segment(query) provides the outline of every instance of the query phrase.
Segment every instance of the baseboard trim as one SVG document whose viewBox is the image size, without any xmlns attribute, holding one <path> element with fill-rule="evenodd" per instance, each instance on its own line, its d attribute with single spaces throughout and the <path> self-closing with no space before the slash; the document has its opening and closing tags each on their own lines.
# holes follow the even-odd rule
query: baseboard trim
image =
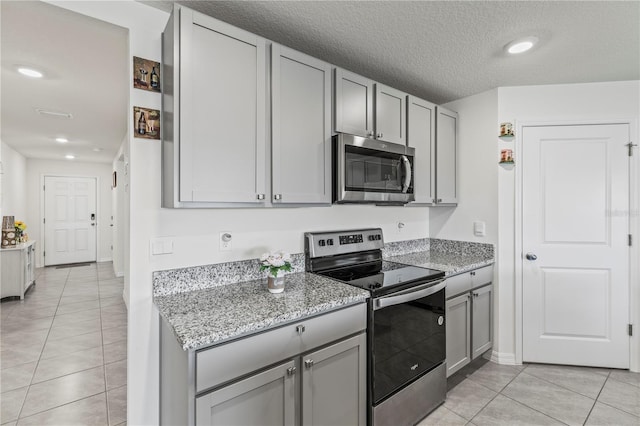
<svg viewBox="0 0 640 426">
<path fill-rule="evenodd" d="M 492 351 L 491 354 L 490 360 L 495 363 L 505 365 L 517 365 L 514 353 L 501 353 L 496 351 Z"/>
</svg>

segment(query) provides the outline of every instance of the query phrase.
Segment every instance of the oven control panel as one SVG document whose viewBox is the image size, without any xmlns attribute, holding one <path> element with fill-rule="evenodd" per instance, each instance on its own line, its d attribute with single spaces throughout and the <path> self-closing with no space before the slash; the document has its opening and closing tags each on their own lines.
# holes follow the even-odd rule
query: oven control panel
<svg viewBox="0 0 640 426">
<path fill-rule="evenodd" d="M 366 229 L 347 231 L 319 232 L 315 233 L 305 233 L 305 254 L 312 258 L 372 250 L 381 249 L 384 247 L 384 242 L 381 228 L 373 228 L 371 229 Z"/>
</svg>

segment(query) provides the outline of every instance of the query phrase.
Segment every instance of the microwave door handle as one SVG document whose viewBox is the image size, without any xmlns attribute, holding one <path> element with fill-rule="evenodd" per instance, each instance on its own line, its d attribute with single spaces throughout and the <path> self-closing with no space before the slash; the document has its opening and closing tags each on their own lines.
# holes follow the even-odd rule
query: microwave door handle
<svg viewBox="0 0 640 426">
<path fill-rule="evenodd" d="M 442 280 L 437 284 L 431 285 L 425 288 L 423 287 L 399 294 L 380 298 L 374 300 L 374 305 L 373 309 L 376 310 L 386 307 L 404 303 L 426 297 L 436 293 L 444 289 L 447 283 Z"/>
<path fill-rule="evenodd" d="M 403 184 L 402 193 L 406 193 L 409 187 L 411 181 L 412 175 L 412 171 L 410 162 L 406 156 L 402 155 L 401 157 L 403 164 L 405 168 L 405 176 Z"/>
</svg>

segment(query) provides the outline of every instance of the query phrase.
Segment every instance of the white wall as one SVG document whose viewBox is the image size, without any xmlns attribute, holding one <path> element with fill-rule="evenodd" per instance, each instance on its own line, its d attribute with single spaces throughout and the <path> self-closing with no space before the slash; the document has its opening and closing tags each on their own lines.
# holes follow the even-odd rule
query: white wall
<svg viewBox="0 0 640 426">
<path fill-rule="evenodd" d="M 490 243 L 497 243 L 498 230 L 497 217 L 497 176 L 498 172 L 497 137 L 498 132 L 495 124 L 497 120 L 498 91 L 495 89 L 449 103 L 443 106 L 459 113 L 458 181 L 458 207 L 437 207 L 430 209 L 430 237 Z M 473 221 L 482 221 L 486 223 L 486 237 L 476 237 L 473 233 Z"/>
<path fill-rule="evenodd" d="M 541 121 L 631 119 L 637 123 L 640 113 L 640 82 L 636 81 L 601 83 L 498 88 L 498 119 L 495 127 L 501 122 Z M 516 329 L 515 304 L 515 213 L 516 193 L 515 170 L 500 169 L 498 177 L 499 219 L 500 225 L 498 251 L 500 293 L 497 308 L 501 327 L 497 338 L 499 351 L 505 359 L 511 356 L 515 360 L 516 344 L 516 333 L 522 332 Z M 632 287 L 631 298 L 632 314 L 637 325 L 640 321 L 638 310 L 640 303 L 638 260 L 638 251 L 637 246 L 631 256 L 635 264 L 631 282 Z M 636 177 L 635 192 L 631 195 L 635 200 L 631 210 L 631 220 L 636 230 L 640 229 L 637 200 L 640 183 Z M 632 341 L 633 350 L 631 359 L 632 367 L 639 368 L 639 341 L 637 335 Z M 636 173 L 640 156 L 637 151 L 633 160 Z M 638 141 L 637 126 L 631 137 L 631 141 Z M 512 143 L 517 168 L 518 154 L 515 150 L 515 144 Z"/>
<path fill-rule="evenodd" d="M 116 187 L 112 189 L 111 193 L 112 197 L 112 210 L 111 212 L 113 225 L 112 230 L 112 244 L 113 248 L 112 252 L 113 268 L 115 275 L 119 277 L 124 276 L 125 265 L 124 261 L 125 251 L 125 222 L 128 222 L 128 215 L 125 214 L 125 185 L 124 162 L 124 151 L 127 144 L 127 139 L 125 139 L 122 144 L 112 163 L 112 169 L 116 176 Z"/>
<path fill-rule="evenodd" d="M 62 161 L 35 159 L 27 159 L 27 172 L 26 187 L 28 212 L 27 217 L 30 238 L 38 240 L 36 258 L 36 267 L 44 265 L 43 251 L 44 247 L 44 230 L 41 225 L 43 208 L 42 201 L 42 180 L 45 175 L 58 176 L 97 177 L 97 225 L 98 229 L 97 238 L 97 261 L 111 261 L 111 251 L 112 231 L 110 226 L 111 206 L 111 165 L 106 163 L 91 163 L 66 160 Z"/>
<path fill-rule="evenodd" d="M 34 223 L 27 218 L 27 189 L 26 185 L 27 167 L 27 162 L 26 158 L 2 141 L 0 157 L 2 159 L 1 196 L 2 215 L 7 215 L 14 216 L 16 220 L 22 220 L 29 226 L 25 232 L 33 239 L 35 236 L 33 227 Z"/>
</svg>

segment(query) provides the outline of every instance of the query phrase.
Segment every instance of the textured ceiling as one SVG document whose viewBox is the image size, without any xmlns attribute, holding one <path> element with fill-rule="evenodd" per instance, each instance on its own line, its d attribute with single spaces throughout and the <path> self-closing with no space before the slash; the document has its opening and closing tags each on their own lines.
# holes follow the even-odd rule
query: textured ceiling
<svg viewBox="0 0 640 426">
<path fill-rule="evenodd" d="M 501 86 L 631 80 L 640 79 L 640 2 L 584 1 L 372 1 L 176 1 L 181 4 L 344 68 L 437 103 L 443 103 Z M 508 57 L 503 53 L 503 46 L 517 37 L 536 35 L 541 41 L 536 49 L 524 55 Z M 151 1 L 145 3 L 170 11 L 173 1 Z"/>
<path fill-rule="evenodd" d="M 24 1 L 0 1 L 1 17 L 1 140 L 11 146 L 26 157 L 63 160 L 65 154 L 75 154 L 77 161 L 112 162 L 126 133 L 128 113 L 128 93 L 129 81 L 128 30 L 42 2 Z M 29 79 L 17 73 L 16 65 L 29 65 L 43 71 L 46 76 L 41 79 Z M 36 108 L 72 113 L 71 120 L 39 115 Z M 58 136 L 66 136 L 70 142 L 61 146 L 53 140 Z"/>
</svg>

